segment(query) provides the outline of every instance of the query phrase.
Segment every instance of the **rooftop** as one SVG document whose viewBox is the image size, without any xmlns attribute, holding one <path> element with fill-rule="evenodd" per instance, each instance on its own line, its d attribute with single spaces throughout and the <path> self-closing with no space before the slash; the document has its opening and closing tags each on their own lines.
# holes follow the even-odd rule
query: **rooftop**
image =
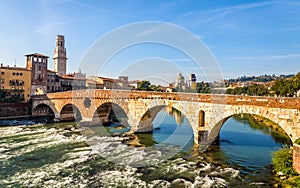
<svg viewBox="0 0 300 188">
<path fill-rule="evenodd" d="M 50 58 L 48 56 L 38 53 L 34 53 L 32 54 L 28 54 L 24 56 L 32 56 L 39 57 Z"/>
<path fill-rule="evenodd" d="M 15 70 L 28 71 L 32 71 L 30 70 L 25 68 L 19 67 L 13 67 L 5 66 L 1 66 L 0 69 L 6 69 Z"/>
</svg>

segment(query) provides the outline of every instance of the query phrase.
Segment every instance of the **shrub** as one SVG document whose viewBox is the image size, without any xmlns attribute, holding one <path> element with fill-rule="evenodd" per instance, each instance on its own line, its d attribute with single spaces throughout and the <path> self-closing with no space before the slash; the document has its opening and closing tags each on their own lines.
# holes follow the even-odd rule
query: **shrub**
<svg viewBox="0 0 300 188">
<path fill-rule="evenodd" d="M 272 162 L 274 169 L 277 173 L 280 172 L 284 173 L 282 174 L 288 176 L 294 175 L 296 174 L 293 168 L 292 164 L 293 160 L 292 153 L 291 149 L 287 148 L 283 148 L 277 151 L 272 154 Z"/>
<path fill-rule="evenodd" d="M 300 145 L 300 138 L 299 138 L 293 143 Z"/>
</svg>

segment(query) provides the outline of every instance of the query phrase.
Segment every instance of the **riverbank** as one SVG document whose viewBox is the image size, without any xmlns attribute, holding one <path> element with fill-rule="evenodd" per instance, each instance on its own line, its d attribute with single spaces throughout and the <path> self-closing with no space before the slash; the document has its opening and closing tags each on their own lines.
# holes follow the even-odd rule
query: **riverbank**
<svg viewBox="0 0 300 188">
<path fill-rule="evenodd" d="M 287 147 L 279 150 L 273 153 L 272 158 L 273 169 L 277 179 L 280 180 L 280 184 L 277 184 L 276 187 L 292 188 L 296 187 L 300 187 L 300 175 L 295 172 L 293 168 L 293 149 L 291 148 L 287 148 Z"/>
</svg>

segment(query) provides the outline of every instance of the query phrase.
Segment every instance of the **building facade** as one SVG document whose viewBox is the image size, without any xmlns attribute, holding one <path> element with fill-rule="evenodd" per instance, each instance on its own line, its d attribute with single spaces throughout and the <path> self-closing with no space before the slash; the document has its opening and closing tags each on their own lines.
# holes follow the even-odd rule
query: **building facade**
<svg viewBox="0 0 300 188">
<path fill-rule="evenodd" d="M 59 75 L 55 74 L 57 73 L 51 70 L 48 70 L 47 75 L 48 75 L 47 84 L 47 93 L 60 92 L 61 90 L 61 86 L 60 79 Z"/>
<path fill-rule="evenodd" d="M 47 93 L 47 83 L 48 73 L 47 75 L 48 69 L 47 71 L 48 65 L 48 58 L 50 57 L 37 53 L 33 53 L 35 54 L 30 54 L 26 55 L 26 68 L 27 70 L 31 70 L 31 95 L 42 95 Z"/>
<path fill-rule="evenodd" d="M 14 102 L 29 101 L 31 92 L 31 70 L 29 70 L 25 68 L 13 67 L 8 67 L 10 66 L 4 67 L 1 63 L 0 72 L 0 101 L 3 102 Z"/>
</svg>

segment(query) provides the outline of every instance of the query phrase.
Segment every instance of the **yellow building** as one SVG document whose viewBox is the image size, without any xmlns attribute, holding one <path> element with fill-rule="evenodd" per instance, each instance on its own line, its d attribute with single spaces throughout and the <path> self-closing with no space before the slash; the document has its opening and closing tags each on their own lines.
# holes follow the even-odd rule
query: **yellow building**
<svg viewBox="0 0 300 188">
<path fill-rule="evenodd" d="M 31 87 L 31 70 L 25 69 L 27 68 L 11 67 L 8 66 L 4 67 L 1 63 L 0 72 L 0 102 L 12 102 L 29 101 L 30 97 Z"/>
</svg>

